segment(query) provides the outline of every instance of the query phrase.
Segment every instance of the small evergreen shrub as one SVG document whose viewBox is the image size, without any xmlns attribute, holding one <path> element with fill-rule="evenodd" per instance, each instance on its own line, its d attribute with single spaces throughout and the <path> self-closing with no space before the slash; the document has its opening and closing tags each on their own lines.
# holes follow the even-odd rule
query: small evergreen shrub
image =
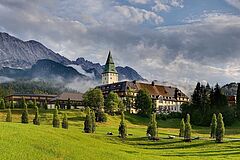
<svg viewBox="0 0 240 160">
<path fill-rule="evenodd" d="M 67 129 L 68 129 L 68 121 L 67 114 L 64 114 L 64 117 L 62 123 L 62 128 Z"/>
<path fill-rule="evenodd" d="M 183 117 L 180 124 L 179 137 L 184 137 L 185 129 L 185 124 L 184 119 Z"/>
<path fill-rule="evenodd" d="M 121 120 L 118 131 L 119 131 L 120 138 L 125 139 L 127 136 L 127 129 L 125 121 L 125 116 L 123 111 L 121 114 Z"/>
<path fill-rule="evenodd" d="M 216 133 L 217 123 L 216 114 L 213 114 L 211 123 L 210 128 L 211 128 L 210 137 L 212 138 L 216 138 Z"/>
<path fill-rule="evenodd" d="M 12 109 L 8 108 L 6 120 L 6 122 L 12 122 L 12 115 L 11 110 Z"/>
<path fill-rule="evenodd" d="M 27 104 L 26 104 L 24 99 L 22 106 L 23 104 L 24 110 L 22 114 L 21 121 L 21 122 L 27 124 L 25 123 L 29 123 L 28 113 Z"/>
<path fill-rule="evenodd" d="M 53 115 L 53 119 L 52 123 L 53 127 L 58 128 L 60 127 L 60 121 L 58 115 L 58 110 L 56 107 Z"/>
<path fill-rule="evenodd" d="M 218 143 L 222 143 L 223 142 L 223 138 L 225 133 L 225 129 L 222 115 L 220 112 L 218 115 L 217 121 L 216 136 L 216 142 Z"/>
<path fill-rule="evenodd" d="M 39 112 L 38 108 L 36 105 L 35 108 L 36 112 L 35 110 L 35 116 L 33 120 L 33 124 L 36 125 L 40 125 Z"/>
<path fill-rule="evenodd" d="M 184 140 L 187 142 L 191 142 L 191 130 L 192 130 L 190 122 L 190 116 L 191 115 L 187 114 L 185 126 Z"/>
</svg>

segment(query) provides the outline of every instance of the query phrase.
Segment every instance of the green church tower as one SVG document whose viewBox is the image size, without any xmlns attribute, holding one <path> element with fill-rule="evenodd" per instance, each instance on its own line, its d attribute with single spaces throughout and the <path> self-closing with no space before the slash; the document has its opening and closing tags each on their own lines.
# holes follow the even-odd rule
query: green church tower
<svg viewBox="0 0 240 160">
<path fill-rule="evenodd" d="M 110 84 L 118 82 L 118 75 L 117 71 L 115 67 L 115 65 L 113 61 L 112 54 L 111 56 L 111 51 L 109 51 L 108 57 L 106 62 L 104 70 L 102 74 L 102 83 L 105 84 Z"/>
</svg>

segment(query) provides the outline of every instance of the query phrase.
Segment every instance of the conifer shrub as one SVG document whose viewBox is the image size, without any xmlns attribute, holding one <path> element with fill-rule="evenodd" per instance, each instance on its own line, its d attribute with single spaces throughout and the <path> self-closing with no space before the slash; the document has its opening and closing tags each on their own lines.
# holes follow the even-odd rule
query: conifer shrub
<svg viewBox="0 0 240 160">
<path fill-rule="evenodd" d="M 35 116 L 33 120 L 33 124 L 36 125 L 40 125 L 39 112 L 38 108 L 39 107 L 35 106 Z"/>
<path fill-rule="evenodd" d="M 60 127 L 60 121 L 58 115 L 58 110 L 56 107 L 53 115 L 53 119 L 52 123 L 53 127 L 58 128 Z"/>
<path fill-rule="evenodd" d="M 183 117 L 180 123 L 179 137 L 184 137 L 185 129 L 185 124 L 184 119 Z"/>
<path fill-rule="evenodd" d="M 22 104 L 24 108 L 21 119 L 21 122 L 26 124 L 29 123 L 28 112 L 27 105 L 25 101 L 25 99 L 24 99 Z"/>
<path fill-rule="evenodd" d="M 127 136 L 127 127 L 125 121 L 125 116 L 123 111 L 121 114 L 121 120 L 118 131 L 119 131 L 120 138 L 125 139 Z"/>
<path fill-rule="evenodd" d="M 84 132 L 87 133 L 91 133 L 92 131 L 92 120 L 91 116 L 90 109 L 88 106 L 86 109 L 86 117 L 84 123 Z"/>
<path fill-rule="evenodd" d="M 12 122 L 12 115 L 11 110 L 12 109 L 8 108 L 6 120 L 6 122 Z"/>
<path fill-rule="evenodd" d="M 216 136 L 216 142 L 218 143 L 222 143 L 223 142 L 223 138 L 225 133 L 225 129 L 222 115 L 220 112 L 218 115 L 217 121 Z"/>
<path fill-rule="evenodd" d="M 68 129 L 68 121 L 67 114 L 65 112 L 64 117 L 62 121 L 62 128 L 67 129 Z"/>
<path fill-rule="evenodd" d="M 188 113 L 186 117 L 185 129 L 184 138 L 185 142 L 191 142 L 191 129 L 192 131 L 190 120 L 190 116 Z"/>
<path fill-rule="evenodd" d="M 214 113 L 212 117 L 212 119 L 210 127 L 211 130 L 210 135 L 211 138 L 216 138 L 216 134 L 217 122 L 216 114 Z"/>
<path fill-rule="evenodd" d="M 153 113 L 152 115 L 151 113 L 150 120 L 147 130 L 147 134 L 149 138 L 150 139 L 155 140 L 153 139 L 157 139 L 158 135 L 157 130 L 157 124 L 156 117 L 156 113 Z"/>
</svg>

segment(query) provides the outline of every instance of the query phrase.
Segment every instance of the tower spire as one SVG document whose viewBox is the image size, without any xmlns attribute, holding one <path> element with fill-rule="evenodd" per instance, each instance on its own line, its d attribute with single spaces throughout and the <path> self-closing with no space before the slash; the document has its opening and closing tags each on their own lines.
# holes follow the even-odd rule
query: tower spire
<svg viewBox="0 0 240 160">
<path fill-rule="evenodd" d="M 118 74 L 116 69 L 115 66 L 112 56 L 111 51 L 109 51 L 107 59 L 102 75 L 102 83 L 105 84 L 109 84 L 118 82 Z"/>
<path fill-rule="evenodd" d="M 114 62 L 112 56 L 111 51 L 110 50 L 108 56 L 105 66 L 103 74 L 104 73 L 117 73 Z"/>
</svg>

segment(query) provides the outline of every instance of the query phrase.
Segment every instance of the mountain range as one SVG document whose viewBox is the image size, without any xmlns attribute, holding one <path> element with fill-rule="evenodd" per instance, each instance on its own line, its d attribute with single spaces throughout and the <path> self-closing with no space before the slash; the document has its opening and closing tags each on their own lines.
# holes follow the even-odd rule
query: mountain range
<svg viewBox="0 0 240 160">
<path fill-rule="evenodd" d="M 93 63 L 81 57 L 74 61 L 70 60 L 63 56 L 49 49 L 39 42 L 33 40 L 25 41 L 19 39 L 6 33 L 0 32 L 0 76 L 17 79 L 26 79 L 37 78 L 50 79 L 58 77 L 68 81 L 68 80 L 76 78 L 83 79 L 92 79 L 97 81 L 101 81 L 101 74 L 103 70 L 104 66 L 98 63 Z M 119 80 L 136 80 L 143 81 L 147 80 L 140 75 L 133 68 L 126 66 L 127 67 L 118 66 L 116 68 L 119 74 Z"/>
</svg>

